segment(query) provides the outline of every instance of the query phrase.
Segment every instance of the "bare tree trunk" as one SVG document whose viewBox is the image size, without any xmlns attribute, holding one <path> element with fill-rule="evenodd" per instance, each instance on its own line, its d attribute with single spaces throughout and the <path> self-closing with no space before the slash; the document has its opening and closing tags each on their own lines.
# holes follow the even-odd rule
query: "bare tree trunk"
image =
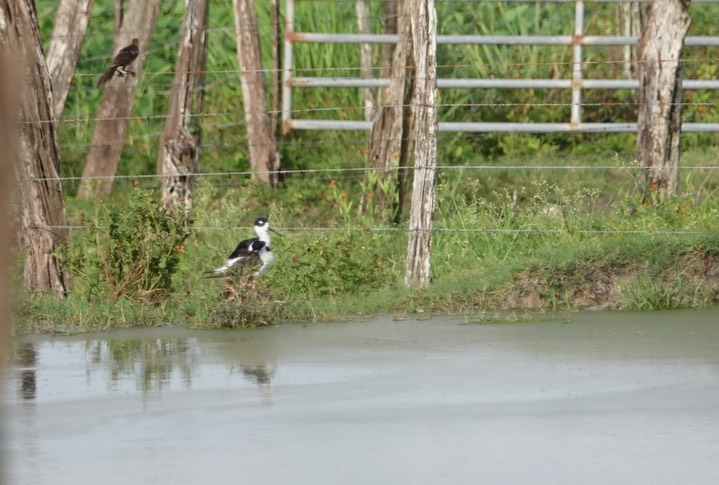
<svg viewBox="0 0 719 485">
<path fill-rule="evenodd" d="M 385 216 L 389 213 L 397 223 L 401 215 L 408 174 L 406 170 L 413 147 L 411 134 L 414 126 L 411 106 L 411 99 L 415 84 L 414 66 L 412 55 L 412 36 L 406 10 L 407 3 L 403 3 L 400 20 L 400 39 L 394 51 L 394 58 L 391 66 L 391 79 L 385 105 L 377 110 L 368 141 L 368 151 L 369 165 L 375 168 L 384 187 L 395 187 L 396 194 L 387 194 L 378 187 L 376 191 L 377 200 L 385 207 Z M 394 199 L 388 201 L 388 196 Z"/>
<path fill-rule="evenodd" d="M 3 385 L 4 365 L 11 362 L 6 358 L 10 333 L 11 317 L 10 310 L 12 298 L 10 280 L 11 257 L 10 252 L 12 241 L 13 230 L 11 226 L 10 205 L 14 195 L 13 188 L 14 184 L 11 177 L 6 176 L 0 178 L 0 385 Z M 9 54 L 6 50 L 4 27 L 0 27 L 0 41 L 4 49 L 0 52 L 0 146 L 5 147 L 0 153 L 0 172 L 7 174 L 12 173 L 15 162 L 16 152 L 15 148 L 16 132 L 17 125 L 14 118 L 17 113 L 15 102 L 19 88 L 17 81 L 10 73 L 15 71 L 10 66 L 16 66 L 19 61 L 10 59 Z M 0 1 L 0 25 L 5 22 L 5 6 Z M 5 454 L 0 451 L 0 467 L 7 471 Z M 0 406 L 0 420 L 3 418 Z M 4 478 L 0 475 L 0 484 Z"/>
<path fill-rule="evenodd" d="M 109 193 L 114 183 L 114 179 L 120 159 L 124 140 L 135 97 L 136 88 L 143 69 L 144 60 L 147 54 L 161 0 L 131 0 L 129 7 L 123 15 L 120 33 L 115 39 L 114 57 L 118 50 L 130 44 L 133 37 L 140 39 L 139 55 L 132 65 L 137 76 L 127 75 L 121 78 L 117 76 L 105 85 L 99 109 L 91 146 L 78 190 L 78 197 L 88 198 L 96 195 Z"/>
<path fill-rule="evenodd" d="M 408 0 L 410 7 L 410 18 L 414 63 L 416 67 L 416 76 L 413 100 L 415 145 L 414 152 L 415 168 L 409 224 L 409 233 L 405 274 L 405 285 L 410 286 L 427 287 L 430 281 L 430 255 L 432 236 L 432 218 L 435 206 L 435 185 L 436 175 L 438 118 L 437 107 L 436 50 L 437 20 L 435 0 Z"/>
<path fill-rule="evenodd" d="M 356 0 L 355 5 L 358 27 L 359 34 L 370 34 L 369 9 L 366 0 Z M 360 44 L 361 76 L 364 79 L 373 78 L 372 48 L 371 44 Z M 375 97 L 372 88 L 364 88 L 364 116 L 365 120 L 372 120 L 374 115 Z"/>
<path fill-rule="evenodd" d="M 240 75 L 243 95 L 243 104 L 247 128 L 250 162 L 253 172 L 252 180 L 257 180 L 273 186 L 277 184 L 280 161 L 275 125 L 273 126 L 267 112 L 267 105 L 259 38 L 259 32 L 254 3 L 252 0 L 234 0 L 234 8 L 237 27 L 237 53 L 241 71 Z"/>
<path fill-rule="evenodd" d="M 188 214 L 192 208 L 193 176 L 199 168 L 199 157 L 201 137 L 201 128 L 197 118 L 192 119 L 192 114 L 201 112 L 205 77 L 206 39 L 209 0 L 185 0 L 186 7 L 182 30 L 180 50 L 176 64 L 172 93 L 169 101 L 168 114 L 158 154 L 158 171 L 163 177 L 163 204 L 170 212 L 181 206 Z"/>
<path fill-rule="evenodd" d="M 398 30 L 398 13 L 399 9 L 397 0 L 388 0 L 383 3 L 383 32 L 386 34 L 397 34 Z M 386 78 L 391 76 L 392 68 L 392 61 L 394 56 L 395 44 L 383 44 L 381 51 L 381 73 L 379 77 Z M 388 89 L 378 90 L 378 97 L 377 104 L 383 103 L 387 97 Z"/>
<path fill-rule="evenodd" d="M 51 84 L 41 45 L 33 0 L 0 0 L 0 45 L 5 52 L 12 53 L 24 64 L 20 70 L 23 74 L 19 98 L 19 128 L 15 142 L 9 149 L 17 151 L 15 170 L 18 187 L 23 242 L 26 250 L 24 273 L 25 285 L 30 289 L 56 292 L 60 297 L 66 294 L 70 278 L 61 268 L 55 251 L 69 240 L 62 187 L 58 178 L 59 158 L 55 127 L 52 117 L 53 107 Z"/>
<path fill-rule="evenodd" d="M 640 35 L 641 31 L 641 26 L 640 3 L 636 2 L 622 2 L 617 4 L 617 20 L 618 34 L 627 37 L 635 37 Z M 626 45 L 622 47 L 623 69 L 623 74 L 626 79 L 633 79 L 637 70 L 636 61 L 635 46 L 631 45 Z"/>
<path fill-rule="evenodd" d="M 52 83 L 54 102 L 54 116 L 56 120 L 61 118 L 67 96 L 75 69 L 93 5 L 94 0 L 61 0 L 56 17 L 51 44 L 48 52 L 47 63 Z"/>
<path fill-rule="evenodd" d="M 681 120 L 681 91 L 682 69 L 680 58 L 685 38 L 691 22 L 687 7 L 689 2 L 684 3 L 680 0 L 654 0 L 649 7 L 645 29 L 638 43 L 637 51 L 639 64 L 639 101 L 637 147 L 637 159 L 641 167 L 646 169 L 646 179 L 648 190 L 645 194 L 645 200 L 651 200 L 653 196 L 652 191 L 656 191 L 660 202 L 675 195 L 678 187 L 679 175 Z"/>
</svg>

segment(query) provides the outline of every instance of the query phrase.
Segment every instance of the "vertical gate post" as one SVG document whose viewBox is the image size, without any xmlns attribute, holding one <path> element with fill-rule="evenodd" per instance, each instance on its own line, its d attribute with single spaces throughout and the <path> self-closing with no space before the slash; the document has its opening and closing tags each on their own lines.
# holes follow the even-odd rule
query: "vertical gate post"
<svg viewBox="0 0 719 485">
<path fill-rule="evenodd" d="M 291 78 L 293 74 L 293 43 L 292 38 L 294 34 L 295 0 L 286 0 L 285 5 L 285 36 L 283 58 L 282 81 L 282 133 L 285 134 L 289 132 L 289 126 L 292 116 L 292 97 Z"/>
<path fill-rule="evenodd" d="M 582 88 L 583 68 L 582 64 L 583 56 L 582 46 L 584 34 L 584 0 L 575 0 L 575 27 L 574 36 L 572 40 L 573 48 L 572 80 L 571 97 L 571 114 L 570 123 L 572 127 L 577 127 L 581 125 L 582 103 Z"/>
<path fill-rule="evenodd" d="M 435 192 L 438 120 L 437 113 L 436 52 L 437 20 L 435 0 L 408 0 L 413 53 L 416 76 L 412 106 L 414 111 L 414 141 L 415 167 L 409 226 L 409 231 L 405 275 L 405 285 L 424 287 L 428 286 L 430 281 L 430 255 L 432 235 L 432 218 L 435 205 Z"/>
</svg>

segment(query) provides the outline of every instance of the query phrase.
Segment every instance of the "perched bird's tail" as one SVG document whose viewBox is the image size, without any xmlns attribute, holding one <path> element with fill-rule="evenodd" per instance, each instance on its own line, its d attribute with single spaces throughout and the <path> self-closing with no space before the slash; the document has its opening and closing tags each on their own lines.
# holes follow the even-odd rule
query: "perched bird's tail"
<svg viewBox="0 0 719 485">
<path fill-rule="evenodd" d="M 98 81 L 97 86 L 99 87 L 104 84 L 111 79 L 114 75 L 116 71 L 116 67 L 115 66 L 111 66 L 111 67 L 107 69 Z"/>
<path fill-rule="evenodd" d="M 220 278 L 224 277 L 226 272 L 221 272 L 217 270 L 213 270 L 215 271 L 208 271 L 204 273 L 204 277 L 208 279 L 216 278 Z"/>
<path fill-rule="evenodd" d="M 217 268 L 214 270 L 205 272 L 205 278 L 221 278 L 225 276 L 230 268 L 232 267 L 232 265 L 227 263 L 221 267 Z"/>
</svg>

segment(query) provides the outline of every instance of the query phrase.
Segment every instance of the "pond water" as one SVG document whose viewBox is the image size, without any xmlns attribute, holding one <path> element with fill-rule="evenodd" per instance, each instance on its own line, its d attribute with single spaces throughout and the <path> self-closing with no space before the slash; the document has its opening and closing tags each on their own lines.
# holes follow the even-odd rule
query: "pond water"
<svg viewBox="0 0 719 485">
<path fill-rule="evenodd" d="M 352 322 L 307 325 L 287 324 L 271 328 L 236 331 L 193 331 L 175 328 L 130 330 L 69 337 L 32 336 L 16 340 L 15 361 L 6 374 L 4 387 L 3 471 L 8 484 L 333 484 L 441 484 L 504 483 L 518 484 L 719 483 L 719 310 L 648 313 L 575 313 L 539 316 L 529 323 L 474 324 L 461 317 L 435 317 L 424 321 L 378 318 Z"/>
</svg>

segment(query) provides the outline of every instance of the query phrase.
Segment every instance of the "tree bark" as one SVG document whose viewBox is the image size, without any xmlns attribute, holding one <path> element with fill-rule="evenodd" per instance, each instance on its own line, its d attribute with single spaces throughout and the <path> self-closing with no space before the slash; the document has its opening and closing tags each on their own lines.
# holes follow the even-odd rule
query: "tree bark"
<svg viewBox="0 0 719 485">
<path fill-rule="evenodd" d="M 432 236 L 432 219 L 435 206 L 435 186 L 436 174 L 438 118 L 437 109 L 436 44 L 437 21 L 435 0 L 409 0 L 414 64 L 416 68 L 416 75 L 413 104 L 414 120 L 414 159 L 415 167 L 409 225 L 409 233 L 405 274 L 405 285 L 410 286 L 427 287 L 430 281 L 430 256 Z"/>
<path fill-rule="evenodd" d="M 90 16 L 94 0 L 61 0 L 56 17 L 52 38 L 47 58 L 47 63 L 52 85 L 54 100 L 54 116 L 57 121 L 61 118 L 67 96 L 75 69 Z"/>
<path fill-rule="evenodd" d="M 123 4 L 124 0 L 114 0 L 114 39 L 116 39 L 120 36 L 121 28 L 123 24 L 124 12 L 124 6 Z"/>
<path fill-rule="evenodd" d="M 260 181 L 273 186 L 277 184 L 280 164 L 280 154 L 278 148 L 276 130 L 268 116 L 266 95 L 259 39 L 259 32 L 254 2 L 250 0 L 233 0 L 237 32 L 237 51 L 238 59 L 241 70 L 240 76 L 243 96 L 243 105 L 246 123 L 251 167 L 253 172 L 252 179 Z"/>
<path fill-rule="evenodd" d="M 397 0 L 388 0 L 383 3 L 383 32 L 386 34 L 397 34 L 398 30 L 398 4 Z M 386 78 L 391 76 L 392 66 L 392 61 L 394 56 L 395 46 L 394 44 L 383 44 L 381 50 L 381 77 Z"/>
<path fill-rule="evenodd" d="M 648 9 L 646 26 L 638 43 L 637 50 L 639 66 L 639 101 L 637 147 L 637 159 L 641 167 L 646 169 L 646 184 L 645 201 L 657 200 L 662 201 L 676 195 L 679 179 L 680 142 L 681 126 L 681 95 L 682 67 L 680 59 L 684 43 L 691 21 L 688 9 L 689 1 L 673 0 L 653 0 Z"/>
<path fill-rule="evenodd" d="M 12 243 L 13 232 L 11 225 L 10 204 L 14 196 L 13 188 L 14 184 L 11 176 L 0 177 L 0 385 L 2 385 L 4 365 L 9 362 L 7 355 L 8 344 L 10 335 L 12 290 L 10 268 L 12 267 L 10 251 Z M 18 112 L 15 102 L 19 88 L 11 67 L 17 65 L 17 61 L 9 59 L 9 53 L 5 51 L 4 33 L 0 33 L 3 49 L 0 53 L 0 146 L 6 147 L 0 153 L 0 171 L 5 174 L 12 173 L 16 156 L 14 144 L 17 136 L 16 132 L 17 124 L 14 118 Z M 5 20 L 4 4 L 0 9 L 0 26 Z M 0 452 L 0 465 L 5 465 L 4 455 Z M 3 417 L 0 411 L 0 420 Z"/>
<path fill-rule="evenodd" d="M 355 7 L 359 34 L 370 34 L 369 9 L 366 0 L 355 0 Z M 360 44 L 361 78 L 366 79 L 373 78 L 372 45 L 367 44 Z M 373 119 L 375 106 L 375 97 L 372 88 L 364 88 L 364 116 L 365 120 L 369 121 Z"/>
<path fill-rule="evenodd" d="M 91 146 L 78 190 L 78 197 L 86 198 L 109 193 L 112 188 L 122 152 L 123 143 L 135 98 L 135 93 L 150 42 L 161 0 L 131 0 L 127 11 L 123 14 L 120 34 L 115 38 L 113 56 L 121 49 L 131 43 L 132 38 L 137 37 L 140 41 L 140 54 L 132 65 L 137 76 L 127 75 L 121 78 L 116 76 L 104 86 Z"/>
<path fill-rule="evenodd" d="M 622 2 L 617 4 L 618 22 L 618 34 L 623 36 L 630 37 L 639 36 L 641 32 L 641 25 L 640 4 L 635 1 L 633 2 Z M 635 46 L 631 45 L 626 45 L 622 47 L 623 61 L 623 74 L 626 79 L 633 79 L 636 72 L 637 72 Z"/>
<path fill-rule="evenodd" d="M 381 187 L 377 187 L 375 197 L 384 208 L 384 216 L 390 215 L 393 222 L 398 222 L 401 216 L 408 176 L 407 170 L 413 146 L 412 132 L 414 124 L 411 106 L 415 83 L 414 65 L 412 53 L 412 35 L 408 20 L 407 1 L 402 6 L 399 22 L 400 39 L 394 50 L 394 57 L 391 66 L 391 79 L 386 98 L 386 104 L 377 110 L 368 141 L 368 162 L 376 171 L 384 187 L 394 187 L 395 194 L 387 194 Z"/>
<path fill-rule="evenodd" d="M 17 118 L 19 122 L 16 139 L 8 148 L 12 151 L 16 150 L 15 163 L 19 199 L 21 234 L 26 252 L 24 278 L 26 287 L 34 290 L 54 292 L 62 297 L 66 294 L 70 278 L 61 268 L 55 251 L 69 240 L 62 187 L 58 178 L 59 158 L 55 126 L 53 119 L 53 101 L 51 84 L 41 45 L 33 0 L 0 0 L 0 45 L 4 52 L 12 53 L 23 66 L 16 72 L 21 72 Z"/>
<path fill-rule="evenodd" d="M 193 176 L 199 168 L 199 157 L 201 137 L 201 128 L 197 118 L 192 118 L 192 114 L 201 112 L 205 77 L 206 39 L 209 0 L 185 0 L 186 9 L 182 29 L 180 50 L 176 64 L 172 92 L 169 102 L 167 118 L 158 153 L 158 173 L 162 175 L 163 185 L 162 203 L 170 212 L 181 206 L 188 214 L 192 208 Z"/>
</svg>

